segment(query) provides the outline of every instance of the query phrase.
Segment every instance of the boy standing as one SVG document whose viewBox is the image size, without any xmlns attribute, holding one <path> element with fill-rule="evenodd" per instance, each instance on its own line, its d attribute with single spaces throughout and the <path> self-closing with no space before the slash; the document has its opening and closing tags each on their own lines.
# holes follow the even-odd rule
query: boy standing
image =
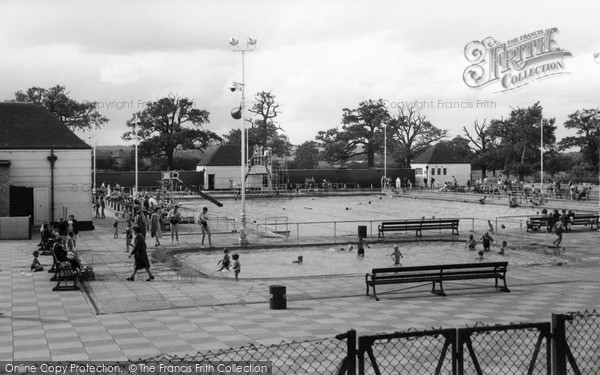
<svg viewBox="0 0 600 375">
<path fill-rule="evenodd" d="M 239 281 L 238 276 L 241 270 L 241 265 L 239 261 L 239 255 L 237 254 L 233 254 L 232 257 L 233 261 L 232 268 L 234 272 L 236 281 Z"/>
</svg>

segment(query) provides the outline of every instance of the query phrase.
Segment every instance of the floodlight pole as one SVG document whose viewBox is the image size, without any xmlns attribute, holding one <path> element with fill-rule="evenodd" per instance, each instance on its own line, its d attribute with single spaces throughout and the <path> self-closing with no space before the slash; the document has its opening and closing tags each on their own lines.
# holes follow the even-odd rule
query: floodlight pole
<svg viewBox="0 0 600 375">
<path fill-rule="evenodd" d="M 137 116 L 138 115 L 134 114 L 134 129 L 135 141 L 134 145 L 135 151 L 135 195 L 132 197 L 136 200 L 139 194 L 138 191 L 139 188 L 138 183 L 139 182 L 138 177 L 138 146 L 139 140 L 137 132 Z"/>
<path fill-rule="evenodd" d="M 544 148 L 543 141 L 543 118 L 541 118 L 540 121 L 540 131 L 541 139 L 540 143 L 541 163 L 540 184 L 540 194 L 542 201 L 543 199 L 543 184 L 544 177 L 543 166 L 544 162 L 543 158 L 544 154 L 543 146 Z"/>
<path fill-rule="evenodd" d="M 239 245 L 244 246 L 248 245 L 248 241 L 246 231 L 246 211 L 245 204 L 246 182 L 246 150 L 245 109 L 245 53 L 254 50 L 256 43 L 256 39 L 250 38 L 247 39 L 247 48 L 243 49 L 238 46 L 239 41 L 235 38 L 231 38 L 229 43 L 234 52 L 241 52 L 242 60 L 242 75 L 241 92 L 242 96 L 241 105 L 241 199 L 242 203 L 241 222 L 241 226 L 239 240 Z"/>
</svg>

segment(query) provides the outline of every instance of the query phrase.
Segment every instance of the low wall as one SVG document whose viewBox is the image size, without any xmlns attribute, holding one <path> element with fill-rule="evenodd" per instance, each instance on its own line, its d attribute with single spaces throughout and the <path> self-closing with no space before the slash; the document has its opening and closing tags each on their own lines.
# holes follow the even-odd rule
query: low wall
<svg viewBox="0 0 600 375">
<path fill-rule="evenodd" d="M 31 239 L 31 234 L 30 217 L 0 217 L 0 240 L 14 240 Z"/>
</svg>

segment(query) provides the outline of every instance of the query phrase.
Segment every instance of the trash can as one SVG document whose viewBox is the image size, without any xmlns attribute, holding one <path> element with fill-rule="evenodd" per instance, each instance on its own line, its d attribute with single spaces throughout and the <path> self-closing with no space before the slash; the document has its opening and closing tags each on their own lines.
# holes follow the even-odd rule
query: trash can
<svg viewBox="0 0 600 375">
<path fill-rule="evenodd" d="M 287 305 L 286 294 L 286 287 L 282 285 L 272 285 L 269 287 L 270 297 L 270 309 L 276 309 L 274 310 L 282 309 L 286 309 Z"/>
<path fill-rule="evenodd" d="M 361 238 L 366 238 L 367 236 L 367 226 L 358 226 L 358 236 Z"/>
</svg>

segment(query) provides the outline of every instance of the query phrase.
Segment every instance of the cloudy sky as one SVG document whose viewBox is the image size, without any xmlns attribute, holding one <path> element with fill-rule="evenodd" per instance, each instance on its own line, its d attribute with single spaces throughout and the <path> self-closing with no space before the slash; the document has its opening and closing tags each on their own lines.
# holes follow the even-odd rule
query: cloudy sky
<svg viewBox="0 0 600 375">
<path fill-rule="evenodd" d="M 100 112 L 111 120 L 98 134 L 98 145 L 124 144 L 121 138 L 127 120 L 148 101 L 175 94 L 193 99 L 198 107 L 210 111 L 210 129 L 221 135 L 240 125 L 228 113 L 240 103 L 240 95 L 229 91 L 232 81 L 242 81 L 241 55 L 232 51 L 227 41 L 234 35 L 243 42 L 248 35 L 258 39 L 256 50 L 246 55 L 247 96 L 262 90 L 273 92 L 281 106 L 280 124 L 295 145 L 314 138 L 318 131 L 339 125 L 343 108 L 356 108 L 360 102 L 369 99 L 384 99 L 394 114 L 396 107 L 413 100 L 424 103 L 423 113 L 436 126 L 450 131 L 452 136 L 461 134 L 462 127 L 494 118 L 507 117 L 512 107 L 527 107 L 540 100 L 546 117 L 556 117 L 559 139 L 569 134 L 561 125 L 576 109 L 600 107 L 600 65 L 594 61 L 593 53 L 600 50 L 600 3 L 596 1 L 561 2 L 545 0 L 523 1 L 309 1 L 68 1 L 0 1 L 0 100 L 13 99 L 14 92 L 34 86 L 48 87 L 58 84 L 65 86 L 74 99 L 99 102 Z M 537 80 L 519 89 L 505 91 L 498 81 L 479 88 L 471 88 L 463 81 L 463 72 L 471 64 L 465 57 L 465 45 L 491 37 L 502 43 L 551 27 L 559 30 L 553 34 L 554 45 L 573 54 L 565 59 L 562 74 Z"/>
</svg>

